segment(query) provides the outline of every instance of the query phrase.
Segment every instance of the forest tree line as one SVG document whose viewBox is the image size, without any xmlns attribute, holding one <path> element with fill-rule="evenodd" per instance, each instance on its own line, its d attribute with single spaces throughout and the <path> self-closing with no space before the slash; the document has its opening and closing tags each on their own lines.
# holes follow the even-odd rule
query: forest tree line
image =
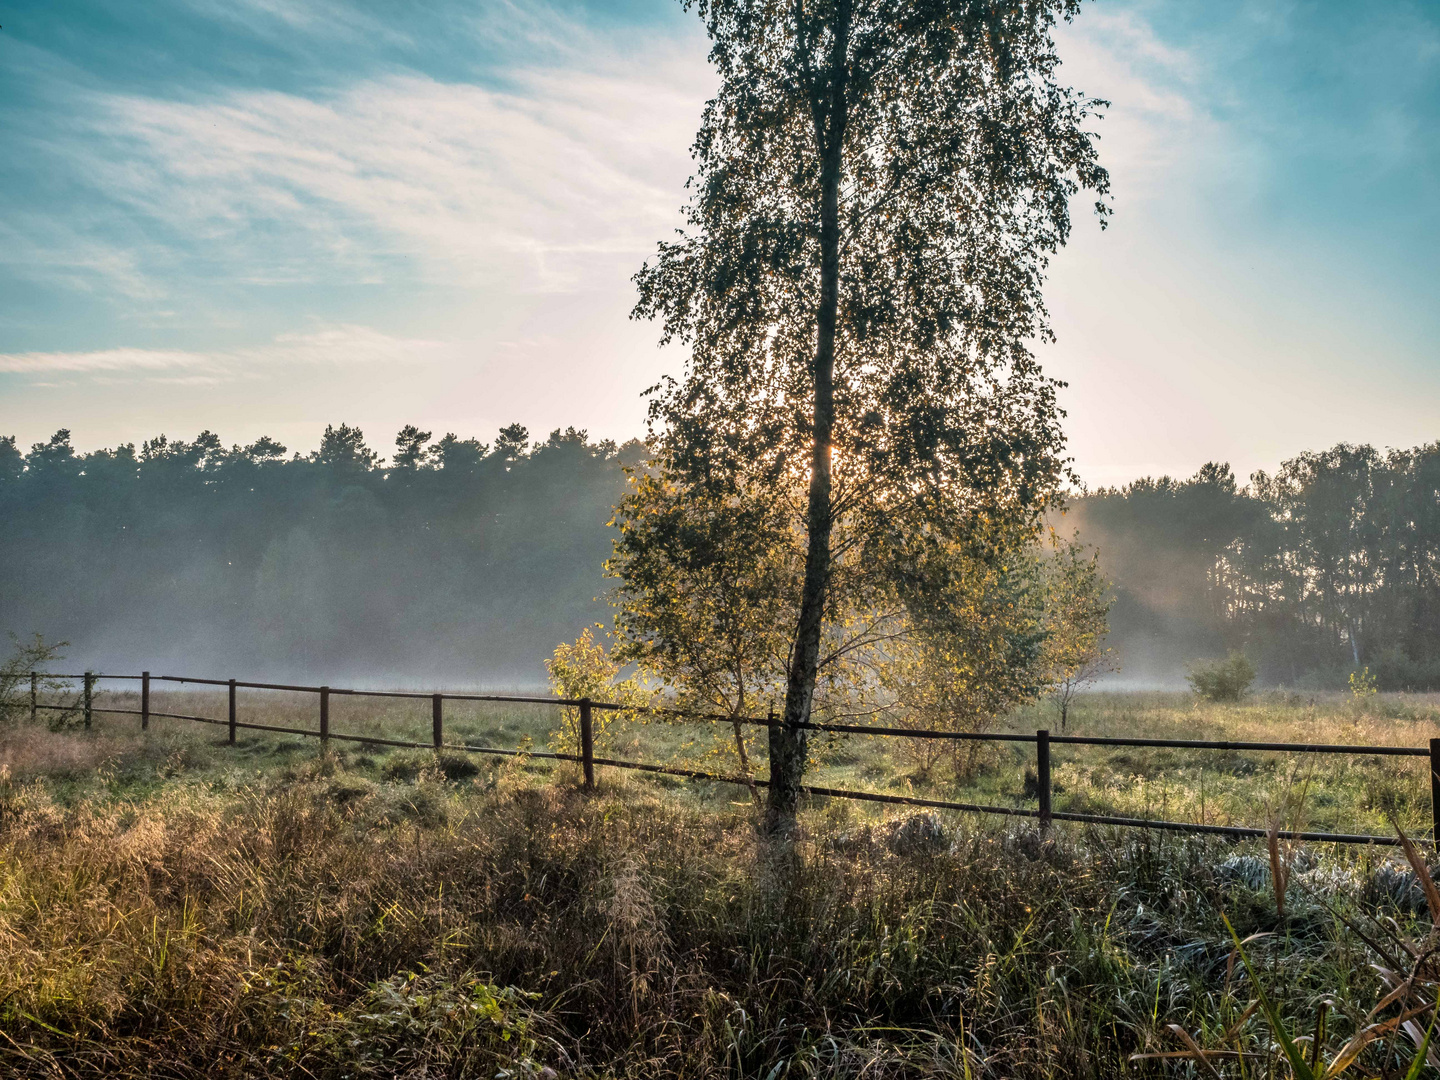
<svg viewBox="0 0 1440 1080">
<path fill-rule="evenodd" d="M 0 630 L 69 639 L 72 656 L 99 669 L 184 668 L 180 673 L 289 676 L 308 675 L 374 681 L 537 682 L 543 657 L 579 626 L 604 616 L 602 564 L 610 551 L 606 524 L 624 487 L 623 465 L 644 455 L 639 443 L 590 442 L 585 431 L 559 430 L 532 442 L 526 428 L 511 424 L 488 443 L 404 427 L 387 464 L 356 427 L 327 426 L 318 450 L 303 456 L 268 438 L 228 448 L 210 431 L 188 442 L 159 436 L 143 443 L 77 454 L 65 429 L 23 454 L 10 437 L 0 443 Z"/>
<path fill-rule="evenodd" d="M 611 515 L 626 486 L 624 467 L 645 459 L 643 443 L 594 442 L 573 427 L 534 441 L 519 424 L 503 428 L 490 443 L 402 428 L 386 461 L 354 426 L 328 426 L 316 451 L 298 455 L 270 438 L 228 448 L 212 433 L 78 453 L 65 430 L 23 452 L 12 436 L 0 438 L 0 630 L 71 639 L 76 657 L 117 670 L 171 664 L 204 672 L 480 682 L 539 680 L 542 659 L 585 624 L 609 619 L 604 561 L 612 555 Z M 1187 661 L 1236 649 L 1252 657 L 1267 684 L 1342 687 L 1349 671 L 1367 666 L 1383 688 L 1440 688 L 1440 444 L 1389 453 L 1345 445 L 1299 456 L 1241 486 L 1227 466 L 1210 463 L 1187 481 L 1164 477 L 1071 496 L 1068 512 L 1051 523 L 1093 545 L 1116 598 L 1109 640 L 1125 681 L 1178 683 Z"/>
<path fill-rule="evenodd" d="M 1257 472 L 1242 487 L 1227 464 L 1210 463 L 1189 479 L 1149 478 L 1072 498 L 1069 519 L 1100 552 L 1101 567 L 1114 584 L 1117 601 L 1111 613 L 1112 633 L 1129 677 L 1175 680 L 1186 659 L 1240 650 L 1257 665 L 1263 683 L 1315 688 L 1343 688 L 1350 672 L 1367 667 L 1382 689 L 1440 689 L 1440 442 L 1411 449 L 1380 452 L 1372 447 L 1343 444 L 1287 459 L 1274 473 Z"/>
</svg>

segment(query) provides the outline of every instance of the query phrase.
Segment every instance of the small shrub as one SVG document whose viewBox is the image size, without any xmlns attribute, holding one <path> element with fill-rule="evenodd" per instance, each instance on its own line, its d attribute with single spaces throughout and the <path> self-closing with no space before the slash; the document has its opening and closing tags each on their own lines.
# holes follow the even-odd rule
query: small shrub
<svg viewBox="0 0 1440 1080">
<path fill-rule="evenodd" d="M 1372 675 L 1368 666 L 1359 670 L 1351 672 L 1349 676 L 1350 695 L 1355 702 L 1363 702 L 1379 693 L 1375 676 Z"/>
<path fill-rule="evenodd" d="M 63 650 L 69 642 L 47 643 L 39 633 L 34 634 L 32 639 L 22 639 L 12 632 L 9 636 L 11 644 L 11 655 L 0 663 L 0 720 L 18 720 L 28 712 L 30 699 L 30 672 L 35 671 L 44 672 L 47 667 L 64 658 Z M 46 676 L 40 680 L 38 688 L 48 699 L 69 689 L 67 682 Z M 67 714 L 63 712 L 50 713 L 52 730 L 61 730 L 66 726 Z"/>
<path fill-rule="evenodd" d="M 632 707 L 642 706 L 644 694 L 636 679 L 619 679 L 620 664 L 612 658 L 604 642 L 596 638 L 588 626 L 573 643 L 561 643 L 545 663 L 551 687 L 556 696 L 572 700 L 585 698 Z M 567 707 L 560 711 L 560 725 L 551 734 L 551 745 L 561 753 L 580 754 L 579 708 Z M 635 719 L 630 707 L 619 710 L 595 710 L 592 715 L 593 735 L 597 747 L 605 747 L 607 734 L 617 719 Z"/>
<path fill-rule="evenodd" d="M 1232 651 L 1224 660 L 1197 661 L 1189 666 L 1186 677 L 1196 695 L 1207 701 L 1220 702 L 1232 702 L 1241 700 L 1256 676 L 1256 670 L 1249 660 L 1240 653 Z"/>
</svg>

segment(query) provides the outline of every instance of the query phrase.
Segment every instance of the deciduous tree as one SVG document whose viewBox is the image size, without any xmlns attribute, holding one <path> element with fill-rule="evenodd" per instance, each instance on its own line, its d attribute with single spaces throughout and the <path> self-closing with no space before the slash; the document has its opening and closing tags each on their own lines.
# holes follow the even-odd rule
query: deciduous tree
<svg viewBox="0 0 1440 1080">
<path fill-rule="evenodd" d="M 681 487 L 656 474 L 636 470 L 613 523 L 619 531 L 606 573 L 619 580 L 614 596 L 616 633 L 621 642 L 615 658 L 638 666 L 672 693 L 680 709 L 722 712 L 731 719 L 738 766 L 747 780 L 751 772 L 742 718 L 776 700 L 785 686 L 789 629 L 793 625 L 800 564 L 788 513 L 774 504 L 708 495 L 703 489 Z"/>
<path fill-rule="evenodd" d="M 803 490 L 796 513 L 805 551 L 789 657 L 783 726 L 772 728 L 768 826 L 781 832 L 793 821 L 807 756 L 805 722 L 812 711 L 835 567 L 859 549 L 863 566 L 886 567 L 894 538 L 929 528 L 939 544 L 964 534 L 974 520 L 1028 519 L 1056 486 L 1060 438 L 1053 383 L 1039 371 L 1028 344 L 1049 332 L 1040 290 L 1047 257 L 1067 239 L 1070 198 L 1085 187 L 1103 196 L 1109 184 L 1084 125 L 1094 103 L 1059 83 L 1052 28 L 1078 11 L 1078 0 L 1041 0 L 1022 4 L 959 0 L 698 0 L 722 86 L 703 112 L 686 230 L 639 273 L 637 315 L 661 319 L 664 337 L 688 344 L 691 356 L 684 380 L 659 387 L 651 411 L 672 480 L 716 495 L 779 499 Z"/>
<path fill-rule="evenodd" d="M 896 635 L 880 652 L 877 668 L 887 707 L 900 726 L 962 732 L 980 732 L 1013 707 L 1035 699 L 1049 684 L 1044 656 L 1047 593 L 1035 537 L 1029 529 L 1009 531 L 1005 536 L 979 535 L 966 542 L 927 546 L 907 564 L 909 581 L 901 578 L 899 592 L 905 606 L 904 633 Z M 960 771 L 973 767 L 976 744 L 951 744 Z M 918 745 L 921 767 L 927 767 L 940 756 L 940 744 Z"/>
<path fill-rule="evenodd" d="M 1068 710 L 1076 694 L 1106 673 L 1119 670 L 1118 657 L 1106 641 L 1109 629 L 1108 616 L 1114 601 L 1107 582 L 1099 571 L 1098 553 L 1074 539 L 1059 542 L 1044 566 L 1047 582 L 1045 659 L 1054 699 L 1060 709 L 1061 731 L 1066 731 Z"/>
</svg>

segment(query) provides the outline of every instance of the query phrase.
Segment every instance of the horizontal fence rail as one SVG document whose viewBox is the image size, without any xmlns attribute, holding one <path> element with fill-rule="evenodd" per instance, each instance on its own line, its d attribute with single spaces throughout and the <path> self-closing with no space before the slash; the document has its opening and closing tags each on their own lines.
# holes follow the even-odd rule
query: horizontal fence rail
<svg viewBox="0 0 1440 1080">
<path fill-rule="evenodd" d="M 580 763 L 587 788 L 595 788 L 594 767 L 598 766 L 757 788 L 770 788 L 770 780 L 594 756 L 592 712 L 596 710 L 641 713 L 685 719 L 769 727 L 786 726 L 783 719 L 739 716 L 557 697 L 359 689 L 150 674 L 129 675 L 88 672 L 73 675 L 31 672 L 30 710 L 33 719 L 43 710 L 82 714 L 88 730 L 96 713 L 139 717 L 144 731 L 152 718 L 173 719 L 227 727 L 231 745 L 240 729 L 401 748 L 445 750 L 486 755 Z M 832 733 L 931 740 L 1035 743 L 1039 808 L 1011 807 L 805 785 L 799 791 L 817 797 L 1036 819 L 1044 830 L 1056 821 L 1246 838 L 1266 838 L 1271 830 L 1255 827 L 1199 823 L 1053 810 L 1051 804 L 1050 747 L 1055 744 L 1430 758 L 1433 842 L 1440 842 L 1440 739 L 1431 739 L 1428 747 L 1053 735 L 1043 729 L 1032 734 L 960 732 L 810 721 L 793 724 L 794 728 Z M 443 741 L 443 701 L 543 704 L 578 709 L 581 753 L 520 750 Z M 330 696 L 429 700 L 432 705 L 432 740 L 424 742 L 333 732 L 328 725 Z M 319 698 L 319 730 L 260 724 L 238 720 L 237 689 L 252 689 L 316 694 Z M 150 689 L 154 682 L 227 688 L 229 713 L 225 719 L 151 710 Z M 94 685 L 101 680 L 140 682 L 140 710 L 95 706 Z M 1277 837 L 1295 840 L 1354 844 L 1399 845 L 1396 836 L 1276 829 Z M 38 701 L 40 681 L 82 681 L 81 697 L 69 704 L 43 704 Z"/>
</svg>

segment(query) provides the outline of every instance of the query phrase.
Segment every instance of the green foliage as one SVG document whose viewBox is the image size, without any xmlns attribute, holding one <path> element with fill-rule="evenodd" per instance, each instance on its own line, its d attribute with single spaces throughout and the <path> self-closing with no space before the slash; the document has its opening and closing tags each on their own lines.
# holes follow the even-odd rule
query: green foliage
<svg viewBox="0 0 1440 1080">
<path fill-rule="evenodd" d="M 1065 701 L 1114 661 L 1103 643 L 1109 601 L 1092 554 L 1075 543 L 1057 544 L 1048 555 L 1028 530 L 996 528 L 965 543 L 941 544 L 923 534 L 908 542 L 891 541 L 908 573 L 891 582 L 856 555 L 836 561 L 812 709 L 820 716 L 883 715 L 886 722 L 914 728 L 971 731 L 985 730 L 1004 714 L 1063 683 Z M 681 486 L 655 473 L 637 473 L 614 519 L 620 533 L 607 571 L 619 581 L 614 593 L 619 663 L 633 662 L 668 691 L 676 708 L 739 717 L 761 713 L 783 693 L 804 560 L 803 536 L 783 506 Z M 901 747 L 927 770 L 947 747 L 930 741 Z M 735 754 L 746 771 L 758 731 L 735 726 Z M 974 767 L 974 753 L 966 753 L 965 769 Z"/>
<path fill-rule="evenodd" d="M 929 557 L 914 564 L 918 572 L 899 593 L 908 617 L 903 631 L 887 639 L 872 665 L 879 683 L 891 696 L 892 721 L 902 726 L 959 731 L 986 730 L 1002 716 L 1051 692 L 1061 706 L 1062 731 L 1075 695 L 1101 674 L 1118 668 L 1112 651 L 1105 644 L 1110 598 L 1095 555 L 1076 541 L 1056 541 L 1048 553 L 1029 532 L 1014 530 L 993 534 L 987 543 L 928 547 Z M 905 749 L 927 767 L 939 756 L 937 747 L 917 743 Z M 973 745 L 964 756 L 966 771 L 974 765 Z"/>
<path fill-rule="evenodd" d="M 1274 474 L 1256 473 L 1241 487 L 1228 466 L 1211 463 L 1190 479 L 1146 478 L 1122 488 L 1088 493 L 1072 501 L 1083 539 L 1099 548 L 1106 573 L 1115 580 L 1118 600 L 1113 617 L 1116 637 L 1174 657 L 1202 654 L 1219 646 L 1245 647 L 1266 681 L 1344 689 L 1347 672 L 1368 665 L 1382 690 L 1423 690 L 1440 686 L 1440 577 L 1440 498 L 1440 442 L 1381 453 L 1371 446 L 1342 444 L 1286 460 Z"/>
<path fill-rule="evenodd" d="M 432 432 L 421 432 L 415 425 L 405 425 L 396 436 L 396 452 L 394 456 L 394 467 L 401 472 L 417 470 L 428 456 L 427 444 L 432 440 Z"/>
<path fill-rule="evenodd" d="M 611 523 L 619 530 L 606 572 L 618 582 L 613 594 L 618 663 L 637 663 L 642 674 L 670 693 L 675 709 L 705 713 L 721 713 L 734 719 L 734 767 L 748 777 L 754 742 L 764 731 L 738 722 L 770 707 L 784 694 L 788 642 L 794 627 L 801 559 L 790 517 L 781 506 L 735 496 L 720 498 L 696 487 L 682 488 L 651 472 L 632 471 L 630 486 Z"/>
<path fill-rule="evenodd" d="M 15 436 L 0 436 L 0 482 L 13 481 L 19 477 L 24 470 L 24 454 L 18 449 Z"/>
<path fill-rule="evenodd" d="M 622 705 L 622 709 L 601 709 L 592 711 L 592 732 L 596 748 L 604 747 L 612 729 L 618 721 L 637 719 L 635 709 L 647 703 L 648 695 L 634 678 L 618 679 L 622 665 L 611 657 L 603 641 L 598 640 L 588 626 L 574 642 L 560 644 L 545 663 L 552 690 L 559 697 L 572 700 L 585 699 Z M 576 754 L 580 752 L 580 711 L 577 706 L 559 709 L 559 725 L 551 732 L 551 743 L 558 752 Z"/>
<path fill-rule="evenodd" d="M 0 665 L 0 720 L 16 721 L 29 714 L 32 671 L 41 674 L 36 690 L 48 701 L 51 696 L 61 693 L 69 688 L 68 683 L 47 677 L 47 670 L 64 658 L 63 650 L 70 644 L 64 641 L 49 643 L 38 632 L 28 639 L 22 639 L 12 632 L 8 635 L 11 643 L 11 653 Z M 49 723 L 62 723 L 66 714 L 49 712 L 44 715 Z"/>
<path fill-rule="evenodd" d="M 1349 676 L 1349 683 L 1351 698 L 1358 702 L 1375 696 L 1378 692 L 1377 680 L 1371 673 L 1369 667 L 1367 666 L 1353 672 Z"/>
<path fill-rule="evenodd" d="M 1058 83 L 1052 29 L 1078 5 L 1056 0 L 1000 9 L 935 0 L 862 0 L 785 6 L 714 0 L 700 5 L 721 83 L 694 144 L 697 167 L 683 233 L 639 272 L 637 315 L 661 319 L 664 336 L 690 346 L 685 378 L 662 386 L 651 407 L 665 479 L 679 487 L 791 509 L 803 559 L 787 664 L 786 721 L 808 720 L 827 650 L 827 630 L 853 609 L 831 595 L 850 569 L 890 584 L 911 571 L 897 560 L 924 531 L 942 550 L 980 525 L 1027 524 L 1055 491 L 1062 469 L 1054 382 L 1041 374 L 1028 343 L 1049 333 L 1040 290 L 1047 258 L 1069 235 L 1069 199 L 1081 189 L 1108 190 L 1086 122 L 1095 104 Z M 791 823 L 808 754 L 805 729 L 787 726 L 771 733 L 770 826 Z"/>
<path fill-rule="evenodd" d="M 1242 654 L 1232 651 L 1225 659 L 1203 660 L 1194 662 L 1189 666 L 1186 677 L 1196 695 L 1205 700 L 1216 702 L 1235 702 L 1241 700 L 1257 675 L 1253 664 Z"/>
<path fill-rule="evenodd" d="M 512 462 L 524 457 L 529 448 L 529 430 L 525 427 L 517 423 L 502 428 L 497 436 L 495 447 L 496 454 L 507 462 Z M 558 442 L 558 430 L 551 437 L 551 443 Z M 578 442 L 584 443 L 583 435 Z M 576 429 L 570 428 L 572 435 Z"/>
<path fill-rule="evenodd" d="M 813 709 L 822 717 L 883 713 L 886 722 L 923 729 L 982 731 L 1010 710 L 1067 680 L 1070 695 L 1112 661 L 1103 643 L 1108 600 L 1094 562 L 1077 544 L 1061 544 L 1047 556 L 1029 530 L 997 528 L 966 543 L 941 544 L 926 536 L 891 543 L 908 573 L 893 582 L 864 565 L 860 554 L 838 560 L 833 571 Z M 619 533 L 607 570 L 618 582 L 612 601 L 616 606 L 617 662 L 634 662 L 669 692 L 676 708 L 739 717 L 761 713 L 783 693 L 804 562 L 803 535 L 783 505 L 677 485 L 661 474 L 637 472 L 615 518 Z M 746 770 L 759 730 L 735 726 L 735 750 L 740 767 Z M 946 747 L 932 742 L 904 746 L 927 769 Z"/>
<path fill-rule="evenodd" d="M 1397 1030 L 1403 1030 L 1415 1044 L 1415 1053 L 1404 1075 L 1406 1080 L 1415 1080 L 1439 1064 L 1429 1050 L 1440 1010 L 1440 990 L 1414 942 L 1403 942 L 1409 955 L 1418 957 L 1413 970 L 1404 980 L 1400 974 L 1382 969 L 1382 977 L 1391 990 L 1367 1016 L 1367 1021 L 1385 1009 L 1398 1005 L 1399 1016 L 1365 1025 L 1329 1057 L 1324 1046 L 1327 1013 L 1333 1002 L 1327 1000 L 1320 1002 L 1312 1034 L 1292 1034 L 1241 940 L 1227 917 L 1221 917 L 1256 995 L 1250 1011 L 1257 1005 L 1280 1048 L 1293 1080 L 1328 1080 L 1348 1072 L 1373 1042 L 1392 1042 Z M 1436 894 L 1429 872 L 1407 841 L 1404 848 L 1419 880 L 1433 898 Z M 1207 1054 L 1182 1030 L 1172 1025 L 1190 1048 L 1189 1056 L 1205 1063 Z M 1422 1036 L 1415 1018 L 1423 1020 L 1428 1012 L 1429 1018 Z"/>
<path fill-rule="evenodd" d="M 453 433 L 446 433 L 428 452 L 428 461 L 434 469 L 442 471 L 445 476 L 454 478 L 473 477 L 479 474 L 488 452 L 487 446 L 474 438 L 461 440 Z M 497 440 L 497 456 L 501 455 L 500 440 Z"/>
<path fill-rule="evenodd" d="M 1106 642 L 1109 631 L 1109 614 L 1115 600 L 1099 568 L 1099 553 L 1082 545 L 1076 537 L 1068 541 L 1056 540 L 1054 553 L 1043 563 L 1046 581 L 1045 656 L 1053 695 L 1060 709 L 1062 733 L 1067 727 L 1069 710 L 1076 694 L 1104 674 L 1119 670 L 1118 658 Z"/>
<path fill-rule="evenodd" d="M 335 1013 L 319 1012 L 310 1046 L 303 1040 L 288 1051 L 313 1055 L 355 1076 L 394 1075 L 411 1063 L 427 1075 L 443 1061 L 448 1071 L 487 1070 L 502 1062 L 508 1066 L 496 1076 L 539 1077 L 543 1066 L 535 1060 L 542 1046 L 533 1034 L 535 1002 L 542 996 L 476 979 L 457 982 L 443 976 L 410 972 L 376 982 L 358 1001 Z M 257 992 L 255 1005 L 264 999 Z"/>
<path fill-rule="evenodd" d="M 1038 552 L 1029 535 L 1009 535 L 1000 542 L 973 546 L 924 544 L 913 565 L 917 573 L 903 582 L 898 596 L 905 610 L 904 628 L 883 643 L 873 664 L 880 685 L 890 696 L 887 704 L 901 726 L 959 731 L 983 731 L 1012 708 L 1036 698 L 1049 683 L 1044 651 L 1046 594 Z M 938 750 L 916 746 L 913 751 Z"/>
<path fill-rule="evenodd" d="M 338 428 L 327 424 L 319 448 L 311 456 L 312 461 L 342 473 L 365 473 L 374 469 L 379 463 L 379 455 L 366 445 L 361 429 L 342 423 Z M 401 437 L 406 435 L 402 430 Z"/>
<path fill-rule="evenodd" d="M 0 632 L 33 630 L 69 638 L 90 655 L 169 656 L 203 666 L 211 661 L 196 642 L 223 640 L 233 672 L 399 670 L 436 684 L 523 672 L 541 678 L 540 659 L 564 636 L 603 614 L 601 568 L 611 542 L 605 524 L 625 486 L 623 466 L 644 454 L 642 445 L 589 441 L 584 432 L 558 429 L 534 445 L 520 424 L 503 429 L 492 452 L 483 442 L 449 433 L 435 440 L 410 424 L 397 435 L 395 462 L 382 465 L 353 425 L 334 425 L 316 455 L 294 455 L 270 437 L 225 448 L 212 432 L 185 441 L 158 436 L 135 445 L 77 453 L 66 429 L 15 461 L 0 457 Z"/>
<path fill-rule="evenodd" d="M 775 701 L 783 689 L 786 652 L 795 617 L 800 561 L 790 517 L 781 506 L 739 496 L 717 497 L 697 488 L 682 488 L 658 475 L 636 471 L 613 519 L 618 533 L 606 573 L 617 581 L 613 596 L 616 631 L 621 643 L 615 658 L 622 663 L 635 663 L 677 695 L 678 706 L 742 717 Z"/>
<path fill-rule="evenodd" d="M 1108 182 L 1084 125 L 1097 103 L 1057 83 L 1052 27 L 1075 8 L 1058 0 L 997 12 L 953 3 L 882 0 L 785 7 L 724 0 L 701 8 L 721 83 L 701 122 L 686 230 L 640 271 L 638 315 L 661 319 L 665 335 L 691 346 L 688 374 L 657 397 L 652 417 L 665 423 L 669 467 L 686 480 L 730 488 L 743 476 L 783 482 L 802 492 L 813 456 L 819 392 L 833 392 L 833 460 L 825 447 L 822 462 L 860 506 L 883 501 L 891 514 L 965 496 L 1041 495 L 1058 474 L 1053 384 L 1039 375 L 1026 343 L 1047 333 L 1040 290 L 1046 258 L 1069 235 L 1068 199 L 1082 186 L 1105 192 Z M 817 323 L 833 346 L 833 386 L 817 390 Z"/>
</svg>

